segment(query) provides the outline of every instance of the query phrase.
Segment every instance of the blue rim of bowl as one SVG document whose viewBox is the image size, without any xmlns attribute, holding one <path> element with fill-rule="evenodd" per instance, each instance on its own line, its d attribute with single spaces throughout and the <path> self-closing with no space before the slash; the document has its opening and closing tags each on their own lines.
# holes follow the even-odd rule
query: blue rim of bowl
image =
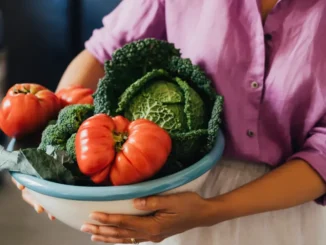
<svg viewBox="0 0 326 245">
<path fill-rule="evenodd" d="M 223 133 L 219 130 L 215 145 L 211 151 L 200 160 L 189 167 L 183 170 L 171 175 L 157 179 L 131 185 L 121 186 L 96 187 L 76 186 L 61 184 L 45 180 L 35 177 L 19 173 L 10 173 L 14 179 L 27 188 L 31 190 L 45 195 L 63 199 L 86 201 L 112 201 L 132 199 L 142 197 L 153 195 L 171 190 L 186 184 L 196 179 L 204 174 L 217 164 L 221 158 L 224 150 L 225 142 Z M 9 150 L 13 148 L 13 142 L 6 148 Z"/>
</svg>

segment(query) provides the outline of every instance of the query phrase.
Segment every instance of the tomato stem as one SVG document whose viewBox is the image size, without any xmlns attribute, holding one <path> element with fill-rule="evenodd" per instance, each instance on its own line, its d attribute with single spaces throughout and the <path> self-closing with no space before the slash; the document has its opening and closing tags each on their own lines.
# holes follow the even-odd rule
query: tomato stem
<svg viewBox="0 0 326 245">
<path fill-rule="evenodd" d="M 114 131 L 113 136 L 115 142 L 115 146 L 116 152 L 118 152 L 122 150 L 122 147 L 125 142 L 128 138 L 127 134 L 125 133 L 119 133 L 115 132 Z"/>
<path fill-rule="evenodd" d="M 25 87 L 22 88 L 24 89 L 16 89 L 15 87 L 14 92 L 16 94 L 20 93 L 27 94 L 31 92 Z"/>
</svg>

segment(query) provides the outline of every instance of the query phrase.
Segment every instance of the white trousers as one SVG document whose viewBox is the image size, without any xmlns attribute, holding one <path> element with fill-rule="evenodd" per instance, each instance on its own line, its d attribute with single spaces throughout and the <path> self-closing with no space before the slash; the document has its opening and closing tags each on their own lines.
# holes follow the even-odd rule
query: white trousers
<svg viewBox="0 0 326 245">
<path fill-rule="evenodd" d="M 229 221 L 207 228 L 197 228 L 169 238 L 160 243 L 162 245 L 326 245 L 326 208 L 313 202 L 310 202 L 305 204 L 284 210 L 270 212 L 239 218 Z M 222 160 L 210 173 L 200 193 L 204 197 L 209 197 L 219 195 L 228 192 L 249 182 L 265 174 L 270 171 L 269 167 L 263 164 L 258 164 L 245 162 L 226 160 Z M 152 243 L 140 243 L 146 245 L 155 245 Z"/>
</svg>

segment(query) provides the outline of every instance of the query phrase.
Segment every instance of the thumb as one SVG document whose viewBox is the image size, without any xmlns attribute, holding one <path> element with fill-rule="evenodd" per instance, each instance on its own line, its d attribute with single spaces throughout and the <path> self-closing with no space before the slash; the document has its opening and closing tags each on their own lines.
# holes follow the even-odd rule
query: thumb
<svg viewBox="0 0 326 245">
<path fill-rule="evenodd" d="M 155 211 L 167 209 L 171 208 L 171 204 L 173 206 L 171 199 L 169 196 L 152 196 L 144 198 L 139 198 L 134 200 L 134 204 L 135 208 L 140 210 Z"/>
</svg>

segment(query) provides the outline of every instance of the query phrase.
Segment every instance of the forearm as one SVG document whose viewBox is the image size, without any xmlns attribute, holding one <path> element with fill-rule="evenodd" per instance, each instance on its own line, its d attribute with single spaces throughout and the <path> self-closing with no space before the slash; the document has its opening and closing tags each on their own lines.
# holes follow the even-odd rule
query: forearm
<svg viewBox="0 0 326 245">
<path fill-rule="evenodd" d="M 95 90 L 97 86 L 99 79 L 104 76 L 104 66 L 91 54 L 86 50 L 84 50 L 73 60 L 67 68 L 61 79 L 57 88 L 57 91 L 62 88 L 67 87 L 73 85 L 80 85 L 86 87 L 91 88 Z"/>
<path fill-rule="evenodd" d="M 212 216 L 215 214 L 219 214 L 222 212 L 215 209 L 224 209 L 224 214 L 226 216 L 221 219 L 226 220 L 258 213 L 288 208 L 302 204 L 306 202 L 314 200 L 326 193 L 326 184 L 315 170 L 307 163 L 301 160 L 294 160 L 283 165 L 260 178 L 226 194 L 210 199 L 210 208 Z M 219 221 L 221 217 L 215 217 Z"/>
</svg>

